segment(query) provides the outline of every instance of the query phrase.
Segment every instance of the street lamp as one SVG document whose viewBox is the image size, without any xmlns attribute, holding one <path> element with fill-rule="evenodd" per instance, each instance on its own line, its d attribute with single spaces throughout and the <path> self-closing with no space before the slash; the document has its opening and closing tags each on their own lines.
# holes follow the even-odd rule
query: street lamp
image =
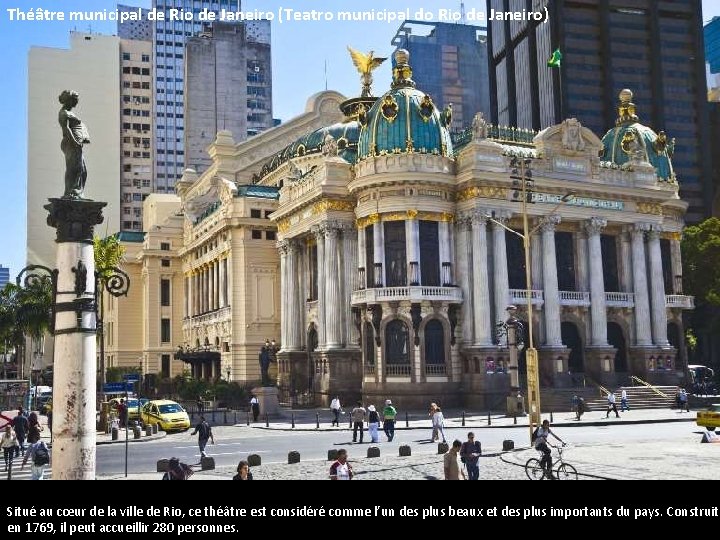
<svg viewBox="0 0 720 540">
<path fill-rule="evenodd" d="M 513 200 L 520 200 L 522 204 L 523 230 L 522 234 L 510 228 L 492 216 L 487 216 L 489 220 L 522 239 L 524 249 L 526 281 L 526 293 L 528 320 L 528 336 L 526 354 L 528 394 L 529 431 L 531 442 L 534 425 L 540 425 L 540 399 L 538 353 L 534 345 L 532 317 L 532 289 L 530 251 L 530 242 L 532 235 L 540 229 L 543 224 L 539 224 L 530 230 L 527 206 L 528 202 L 532 202 L 532 189 L 534 185 L 531 168 L 532 160 L 513 157 L 511 161 L 511 178 L 513 182 Z M 547 215 L 552 215 L 564 204 L 570 201 L 576 196 L 572 191 L 565 194 Z"/>
</svg>

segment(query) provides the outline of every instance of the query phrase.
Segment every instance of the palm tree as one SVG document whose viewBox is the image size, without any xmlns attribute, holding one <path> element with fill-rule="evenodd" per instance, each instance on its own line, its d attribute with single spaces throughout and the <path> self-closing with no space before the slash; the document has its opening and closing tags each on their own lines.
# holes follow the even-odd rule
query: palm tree
<svg viewBox="0 0 720 540">
<path fill-rule="evenodd" d="M 104 292 L 103 290 L 112 278 L 114 271 L 122 262 L 124 258 L 125 248 L 120 242 L 117 235 L 102 238 L 94 236 L 94 246 L 95 270 L 99 278 L 98 286 L 100 289 L 97 293 L 99 301 L 98 339 L 100 343 L 100 356 L 99 360 L 100 380 L 100 384 L 105 384 L 106 373 L 104 347 Z"/>
</svg>

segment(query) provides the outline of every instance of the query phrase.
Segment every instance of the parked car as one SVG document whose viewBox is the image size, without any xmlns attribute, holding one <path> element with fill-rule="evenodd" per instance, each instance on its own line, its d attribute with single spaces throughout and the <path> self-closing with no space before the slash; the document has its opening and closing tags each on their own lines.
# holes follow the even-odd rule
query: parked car
<svg viewBox="0 0 720 540">
<path fill-rule="evenodd" d="M 184 431 L 190 428 L 190 420 L 188 415 L 184 408 L 179 404 L 173 401 L 167 400 L 151 400 L 142 409 L 142 416 L 141 420 L 143 424 L 148 425 L 156 424 L 164 431 Z"/>
<path fill-rule="evenodd" d="M 720 404 L 712 404 L 706 411 L 698 411 L 696 422 L 698 426 L 705 427 L 709 431 L 715 431 L 716 427 L 720 427 Z"/>
</svg>

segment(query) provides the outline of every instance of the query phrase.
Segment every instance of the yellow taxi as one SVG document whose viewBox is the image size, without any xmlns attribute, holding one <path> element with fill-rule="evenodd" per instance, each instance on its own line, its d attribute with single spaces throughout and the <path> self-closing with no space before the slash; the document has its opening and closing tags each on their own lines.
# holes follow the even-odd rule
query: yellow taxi
<svg viewBox="0 0 720 540">
<path fill-rule="evenodd" d="M 146 425 L 151 425 L 156 424 L 164 431 L 184 431 L 190 428 L 190 420 L 188 414 L 180 404 L 170 400 L 152 400 L 145 404 L 142 409 L 141 418 L 142 423 Z"/>
<path fill-rule="evenodd" d="M 708 431 L 715 431 L 716 427 L 720 427 L 720 404 L 712 404 L 706 411 L 698 411 L 697 415 L 696 424 L 702 427 L 706 427 Z"/>
<path fill-rule="evenodd" d="M 117 415 L 118 405 L 121 399 L 123 399 L 128 408 L 128 420 L 132 422 L 132 421 L 140 419 L 140 411 L 142 408 L 149 400 L 145 398 L 136 399 L 138 398 L 129 397 L 131 398 L 113 398 L 109 401 L 111 410 L 115 414 Z"/>
</svg>

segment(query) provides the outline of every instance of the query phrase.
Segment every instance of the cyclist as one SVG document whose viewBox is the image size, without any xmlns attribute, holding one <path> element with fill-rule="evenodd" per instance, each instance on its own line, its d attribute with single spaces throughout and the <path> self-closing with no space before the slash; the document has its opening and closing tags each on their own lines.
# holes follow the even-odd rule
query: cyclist
<svg viewBox="0 0 720 540">
<path fill-rule="evenodd" d="M 550 428 L 550 424 L 549 420 L 545 419 L 540 427 L 536 429 L 535 448 L 537 450 L 543 452 L 543 457 L 540 462 L 541 466 L 545 466 L 547 479 L 555 479 L 552 475 L 552 460 L 551 451 L 548 445 L 548 436 L 551 435 L 557 440 L 565 446 L 565 444 Z"/>
</svg>

